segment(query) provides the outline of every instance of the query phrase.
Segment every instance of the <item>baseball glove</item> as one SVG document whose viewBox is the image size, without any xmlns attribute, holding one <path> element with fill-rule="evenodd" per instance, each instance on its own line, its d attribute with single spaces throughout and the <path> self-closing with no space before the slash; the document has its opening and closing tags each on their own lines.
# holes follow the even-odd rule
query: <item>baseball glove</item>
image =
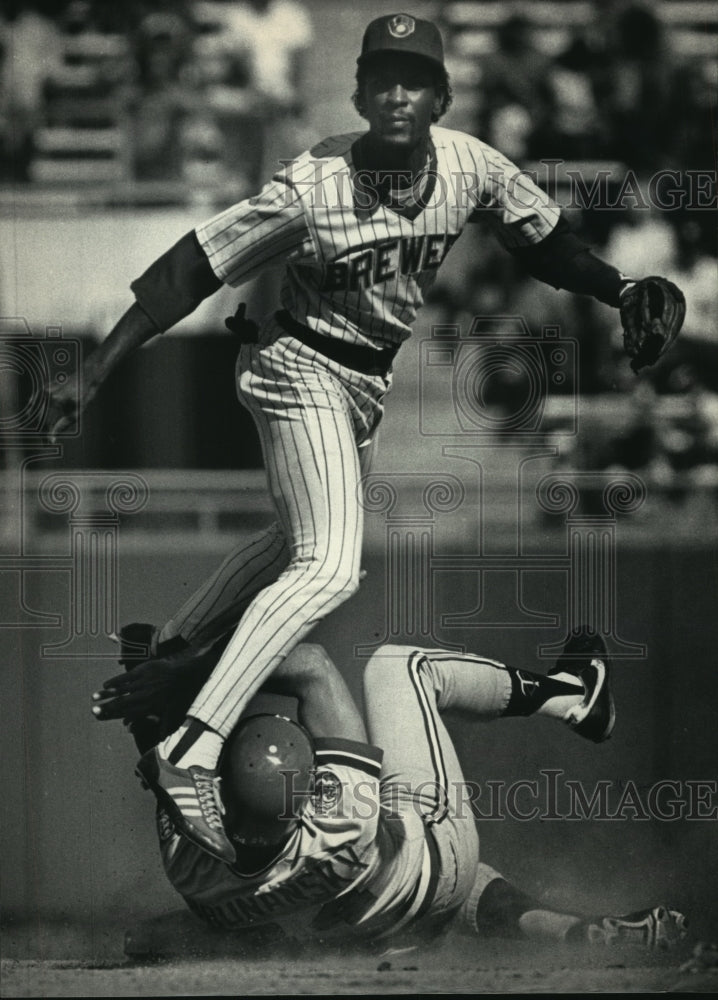
<svg viewBox="0 0 718 1000">
<path fill-rule="evenodd" d="M 643 367 L 652 365 L 667 351 L 678 336 L 684 320 L 686 309 L 685 296 L 675 284 L 659 276 L 649 276 L 626 286 L 620 296 L 619 309 L 623 330 L 624 348 L 631 360 L 630 366 L 636 374 Z"/>
</svg>

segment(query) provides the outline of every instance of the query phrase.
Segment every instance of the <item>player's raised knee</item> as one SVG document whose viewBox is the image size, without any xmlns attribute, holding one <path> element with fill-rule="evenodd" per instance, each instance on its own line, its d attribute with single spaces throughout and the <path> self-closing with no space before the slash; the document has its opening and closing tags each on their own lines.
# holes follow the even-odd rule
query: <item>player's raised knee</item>
<svg viewBox="0 0 718 1000">
<path fill-rule="evenodd" d="M 333 662 L 324 647 L 318 643 L 304 642 L 297 645 L 287 656 L 284 662 L 284 671 L 291 671 L 292 676 L 306 683 L 323 682 L 328 668 L 333 668 Z"/>
<path fill-rule="evenodd" d="M 378 648 L 366 664 L 363 680 L 365 687 L 370 687 L 377 679 L 386 682 L 387 676 L 395 673 L 404 672 L 410 657 L 415 651 L 414 647 L 394 644 L 385 644 Z"/>
</svg>

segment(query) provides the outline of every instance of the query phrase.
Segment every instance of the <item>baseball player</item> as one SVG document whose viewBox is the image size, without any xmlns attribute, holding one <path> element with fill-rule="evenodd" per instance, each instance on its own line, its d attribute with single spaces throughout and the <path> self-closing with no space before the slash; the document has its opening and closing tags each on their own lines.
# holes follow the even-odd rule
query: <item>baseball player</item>
<svg viewBox="0 0 718 1000">
<path fill-rule="evenodd" d="M 182 805 L 182 832 L 222 861 L 235 856 L 215 809 L 211 792 L 222 747 L 255 692 L 294 646 L 358 588 L 363 525 L 358 486 L 368 468 L 396 353 L 410 332 L 425 295 L 452 246 L 468 222 L 484 217 L 507 250 L 519 256 L 538 279 L 618 307 L 631 290 L 632 328 L 625 345 L 636 366 L 647 362 L 641 353 L 650 336 L 650 359 L 664 350 L 680 328 L 680 291 L 660 278 L 652 279 L 653 294 L 594 256 L 570 230 L 556 204 L 504 156 L 476 138 L 436 125 L 452 99 L 440 33 L 433 23 L 403 13 L 378 18 L 367 26 L 358 63 L 355 103 L 369 130 L 331 137 L 283 167 L 256 197 L 240 202 L 190 232 L 131 284 L 137 300 L 84 365 L 82 394 L 69 384 L 51 394 L 47 423 L 58 433 L 74 415 L 78 394 L 86 404 L 121 359 L 156 334 L 170 328 L 224 283 L 237 287 L 279 261 L 285 263 L 280 309 L 268 313 L 255 330 L 240 311 L 234 326 L 243 341 L 237 365 L 237 392 L 258 427 L 270 491 L 279 517 L 273 528 L 234 551 L 156 636 L 152 652 L 204 648 L 238 618 L 236 607 L 251 598 L 247 612 L 182 724 L 138 764 L 143 779 L 156 793 L 173 789 Z"/>
<path fill-rule="evenodd" d="M 467 925 L 481 936 L 498 935 L 543 940 L 607 943 L 628 941 L 649 947 L 670 945 L 686 932 L 683 915 L 662 905 L 626 916 L 587 917 L 547 910 L 481 861 L 470 792 L 441 713 L 452 711 L 483 721 L 514 715 L 544 714 L 563 720 L 580 736 L 599 742 L 610 735 L 614 718 L 608 662 L 602 641 L 586 631 L 574 633 L 554 668 L 546 677 L 479 656 L 384 645 L 368 663 L 364 677 L 367 730 L 343 679 L 322 646 L 299 644 L 270 678 L 271 690 L 296 697 L 298 723 L 270 714 L 242 718 L 226 745 L 221 765 L 224 824 L 237 853 L 232 865 L 216 859 L 183 836 L 176 824 L 177 807 L 168 794 L 158 808 L 158 830 L 165 873 L 192 910 L 213 927 L 239 931 L 269 923 L 284 925 L 295 938 L 303 927 L 314 938 L 387 942 L 404 932 L 432 935 L 452 924 Z M 94 713 L 136 719 L 157 702 L 158 663 L 151 661 L 107 683 Z"/>
</svg>

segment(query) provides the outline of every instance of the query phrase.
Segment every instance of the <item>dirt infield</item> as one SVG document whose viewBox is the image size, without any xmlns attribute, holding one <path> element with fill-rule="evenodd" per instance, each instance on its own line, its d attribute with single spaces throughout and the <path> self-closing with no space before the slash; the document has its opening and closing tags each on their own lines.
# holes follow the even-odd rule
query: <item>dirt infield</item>
<svg viewBox="0 0 718 1000">
<path fill-rule="evenodd" d="M 156 961 L 85 962 L 22 960 L 5 960 L 2 964 L 2 997 L 49 997 L 263 995 L 350 995 L 523 993 L 659 993 L 666 992 L 715 993 L 718 986 L 718 969 L 712 964 L 716 955 L 695 955 L 696 941 L 686 941 L 670 952 L 650 954 L 634 948 L 578 949 L 574 947 L 542 948 L 514 942 L 482 943 L 462 938 L 449 938 L 438 945 L 388 953 L 344 954 L 334 951 L 310 955 L 273 952 L 265 957 L 219 957 Z"/>
</svg>

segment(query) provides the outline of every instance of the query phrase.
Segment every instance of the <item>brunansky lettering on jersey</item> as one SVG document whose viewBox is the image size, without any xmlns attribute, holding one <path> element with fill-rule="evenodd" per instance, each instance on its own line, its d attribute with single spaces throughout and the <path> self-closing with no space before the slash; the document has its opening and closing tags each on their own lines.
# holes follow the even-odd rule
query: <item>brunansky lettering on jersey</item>
<svg viewBox="0 0 718 1000">
<path fill-rule="evenodd" d="M 187 897 L 188 906 L 201 917 L 214 926 L 225 928 L 248 926 L 299 908 L 306 905 L 328 902 L 350 886 L 367 866 L 351 845 L 345 845 L 330 858 L 305 859 L 301 870 L 292 873 L 290 878 L 251 885 L 244 890 L 239 886 L 233 886 L 226 899 L 212 902 L 202 902 Z"/>
</svg>

